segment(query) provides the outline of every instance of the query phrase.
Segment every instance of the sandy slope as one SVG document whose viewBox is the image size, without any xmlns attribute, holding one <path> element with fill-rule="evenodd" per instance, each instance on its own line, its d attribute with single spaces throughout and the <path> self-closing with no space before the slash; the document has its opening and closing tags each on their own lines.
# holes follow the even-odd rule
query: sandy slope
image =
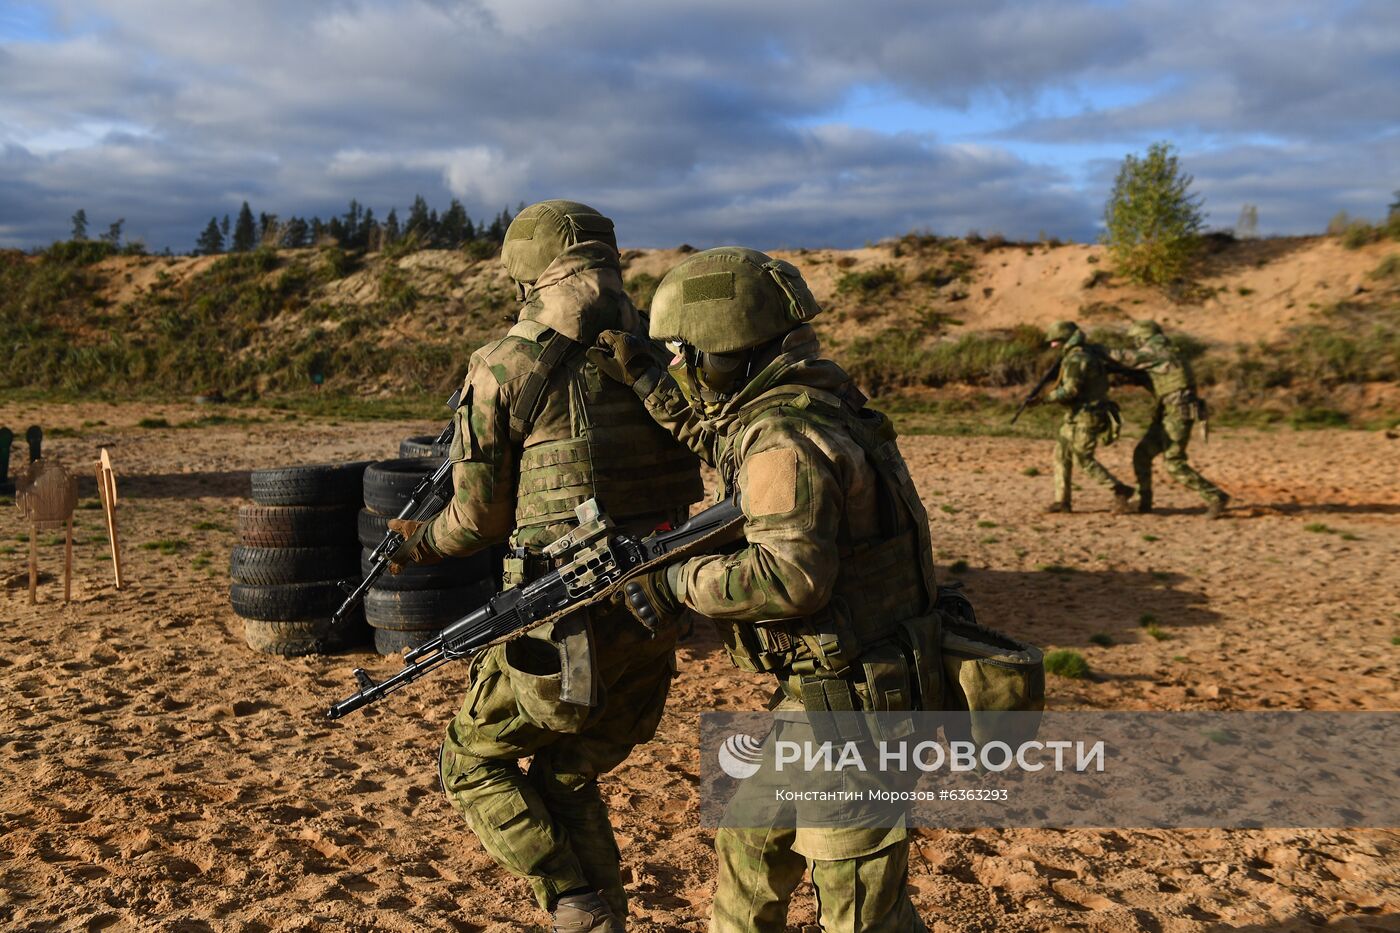
<svg viewBox="0 0 1400 933">
<path fill-rule="evenodd" d="M 150 407 L 95 405 L 45 410 L 45 423 L 108 422 L 51 445 L 72 464 L 107 444 L 122 475 L 131 588 L 112 591 L 96 512 L 81 511 L 75 603 L 62 607 L 57 582 L 46 582 L 37 608 L 26 603 L 18 515 L 0 512 L 0 574 L 0 927 L 18 930 L 524 930 L 542 922 L 521 884 L 498 870 L 437 794 L 432 764 L 440 730 L 461 692 L 460 672 L 447 672 L 361 716 L 330 726 L 316 719 L 325 702 L 346 690 L 353 665 L 389 672 L 397 663 L 364 654 L 282 661 L 249 652 L 224 596 L 234 510 L 256 465 L 386 455 L 420 424 L 301 423 L 158 431 L 133 428 Z M 1100 490 L 1081 492 L 1082 515 L 1039 515 L 1049 493 L 1047 444 L 1013 439 L 913 437 L 902 442 L 930 511 L 942 564 L 967 559 L 966 581 L 986 620 L 1043 645 L 1080 649 L 1099 675 L 1091 682 L 1050 681 L 1057 708 L 1394 709 L 1400 706 L 1400 606 L 1393 565 L 1400 550 L 1400 443 L 1375 433 L 1237 433 L 1199 450 L 1201 467 L 1238 495 L 1239 508 L 1225 521 L 1205 523 L 1189 493 L 1164 485 L 1159 516 L 1109 516 Z M 911 872 L 918 906 L 943 931 L 1400 930 L 1400 833 L 1392 831 L 1023 831 L 923 832 Z M 682 651 L 681 672 L 659 736 L 604 782 L 626 857 L 637 930 L 702 930 L 714 879 L 709 834 L 696 825 L 696 723 L 700 710 L 757 708 L 766 691 L 763 680 L 737 675 L 705 635 Z M 1153 641 L 1136 624 L 1142 612 L 1153 613 L 1171 640 Z M 3 405 L 0 423 L 27 424 L 36 412 Z M 169 556 L 139 546 L 163 538 L 188 542 Z M 1108 465 L 1126 473 L 1127 445 L 1109 450 Z M 55 572 L 61 548 L 43 545 L 44 569 Z M 162 413 L 176 423 L 203 413 L 171 407 Z M 1112 635 L 1115 647 L 1091 645 L 1094 633 Z M 213 556 L 207 570 L 190 566 L 205 551 Z M 805 897 L 793 921 L 812 918 Z M 1310 522 L 1348 533 L 1308 532 Z"/>
</svg>

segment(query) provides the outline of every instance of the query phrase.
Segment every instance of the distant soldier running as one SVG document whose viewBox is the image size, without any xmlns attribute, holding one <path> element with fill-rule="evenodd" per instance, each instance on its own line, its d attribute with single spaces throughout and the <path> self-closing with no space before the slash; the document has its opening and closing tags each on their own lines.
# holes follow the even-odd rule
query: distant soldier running
<svg viewBox="0 0 1400 933">
<path fill-rule="evenodd" d="M 1085 334 L 1073 321 L 1053 323 L 1047 332 L 1047 340 L 1052 348 L 1063 348 L 1056 386 L 1044 401 L 1066 405 L 1067 411 L 1058 435 L 1054 468 L 1055 500 L 1048 508 L 1049 512 L 1071 512 L 1072 468 L 1076 464 L 1083 473 L 1113 491 L 1115 512 L 1129 512 L 1133 488 L 1115 478 L 1094 456 L 1100 442 L 1107 446 L 1116 440 L 1122 427 L 1118 407 L 1108 396 L 1107 352 L 1100 346 L 1088 343 Z"/>
<path fill-rule="evenodd" d="M 1145 513 L 1152 511 L 1152 463 L 1161 454 L 1168 475 L 1182 485 L 1199 493 L 1207 502 L 1209 518 L 1217 518 L 1224 512 L 1230 497 L 1189 465 L 1186 450 L 1194 422 L 1204 417 L 1204 403 L 1197 394 L 1194 376 L 1188 362 L 1155 321 L 1145 320 L 1133 323 L 1127 333 L 1138 345 L 1112 354 L 1116 361 L 1145 372 L 1149 377 L 1155 401 L 1151 425 L 1134 449 L 1133 462 L 1139 499 L 1137 511 Z"/>
</svg>

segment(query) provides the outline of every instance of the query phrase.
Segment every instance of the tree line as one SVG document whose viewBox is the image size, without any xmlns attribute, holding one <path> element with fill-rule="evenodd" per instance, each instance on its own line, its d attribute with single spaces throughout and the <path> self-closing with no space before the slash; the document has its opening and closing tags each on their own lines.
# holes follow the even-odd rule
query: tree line
<svg viewBox="0 0 1400 933">
<path fill-rule="evenodd" d="M 283 221 L 277 214 L 260 212 L 255 219 L 248 201 L 243 202 L 235 220 L 231 223 L 229 215 L 211 217 L 195 242 L 195 253 L 208 255 L 226 252 L 246 252 L 260 247 L 277 248 L 296 248 L 332 243 L 346 249 L 378 251 L 398 243 L 411 243 L 418 248 L 457 249 L 477 241 L 499 246 L 513 217 L 509 209 L 503 209 L 488 222 L 475 223 L 457 198 L 453 198 L 447 209 L 440 214 L 419 194 L 414 199 L 406 220 L 401 223 L 396 208 L 391 208 L 381 223 L 372 209 L 352 198 L 344 214 L 329 218 L 292 216 Z"/>
</svg>

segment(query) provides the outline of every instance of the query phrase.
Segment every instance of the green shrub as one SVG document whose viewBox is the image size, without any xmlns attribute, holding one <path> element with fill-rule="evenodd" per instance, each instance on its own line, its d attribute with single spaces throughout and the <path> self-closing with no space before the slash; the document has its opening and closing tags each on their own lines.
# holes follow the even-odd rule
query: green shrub
<svg viewBox="0 0 1400 933">
<path fill-rule="evenodd" d="M 1115 644 L 1114 639 L 1109 635 L 1105 633 L 1097 633 L 1089 637 L 1089 642 L 1102 647 L 1109 647 Z"/>
<path fill-rule="evenodd" d="M 1150 146 L 1145 156 L 1127 155 L 1122 162 L 1105 210 L 1105 243 L 1113 255 L 1118 271 L 1133 281 L 1148 284 L 1166 284 L 1181 277 L 1199 249 L 1203 218 L 1200 197 L 1189 191 L 1193 178 L 1182 170 L 1172 145 L 1160 141 Z"/>
<path fill-rule="evenodd" d="M 1357 249 L 1379 240 L 1382 234 L 1381 230 L 1363 221 L 1356 221 L 1348 225 L 1341 236 L 1342 245 L 1348 249 Z"/>
<path fill-rule="evenodd" d="M 1066 649 L 1058 649 L 1046 653 L 1044 657 L 1044 665 L 1047 672 L 1059 676 L 1071 679 L 1084 679 L 1090 676 L 1089 665 L 1082 655 L 1077 652 Z"/>
<path fill-rule="evenodd" d="M 882 265 L 870 270 L 846 273 L 837 281 L 836 292 L 840 295 L 853 295 L 859 298 L 866 299 L 897 293 L 902 283 L 902 277 L 898 268 L 887 265 Z"/>
<path fill-rule="evenodd" d="M 660 281 L 659 277 L 646 273 L 639 273 L 626 280 L 625 289 L 636 307 L 643 310 L 649 309 Z"/>
</svg>

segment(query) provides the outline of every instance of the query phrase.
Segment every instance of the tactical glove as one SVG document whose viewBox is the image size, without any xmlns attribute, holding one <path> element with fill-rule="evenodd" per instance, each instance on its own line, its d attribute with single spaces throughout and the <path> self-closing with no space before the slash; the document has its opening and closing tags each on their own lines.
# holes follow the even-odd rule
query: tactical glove
<svg viewBox="0 0 1400 933">
<path fill-rule="evenodd" d="M 628 609 L 645 628 L 654 633 L 675 622 L 682 613 L 684 608 L 669 577 L 673 570 L 679 571 L 679 564 L 669 568 L 663 568 L 640 576 L 625 584 L 623 590 L 623 601 Z"/>
<path fill-rule="evenodd" d="M 426 533 L 429 523 L 412 520 L 395 518 L 388 521 L 388 528 L 402 535 L 405 540 L 390 556 L 390 573 L 396 575 L 400 573 L 405 565 L 410 563 L 425 564 L 434 564 L 442 561 L 442 555 L 438 554 L 425 539 Z"/>
<path fill-rule="evenodd" d="M 645 340 L 633 334 L 622 331 L 613 330 L 603 332 L 599 335 L 596 346 L 587 350 L 587 357 L 592 364 L 607 376 L 632 388 L 639 396 L 644 397 L 653 389 L 663 373 L 654 355 L 652 346 Z"/>
</svg>

